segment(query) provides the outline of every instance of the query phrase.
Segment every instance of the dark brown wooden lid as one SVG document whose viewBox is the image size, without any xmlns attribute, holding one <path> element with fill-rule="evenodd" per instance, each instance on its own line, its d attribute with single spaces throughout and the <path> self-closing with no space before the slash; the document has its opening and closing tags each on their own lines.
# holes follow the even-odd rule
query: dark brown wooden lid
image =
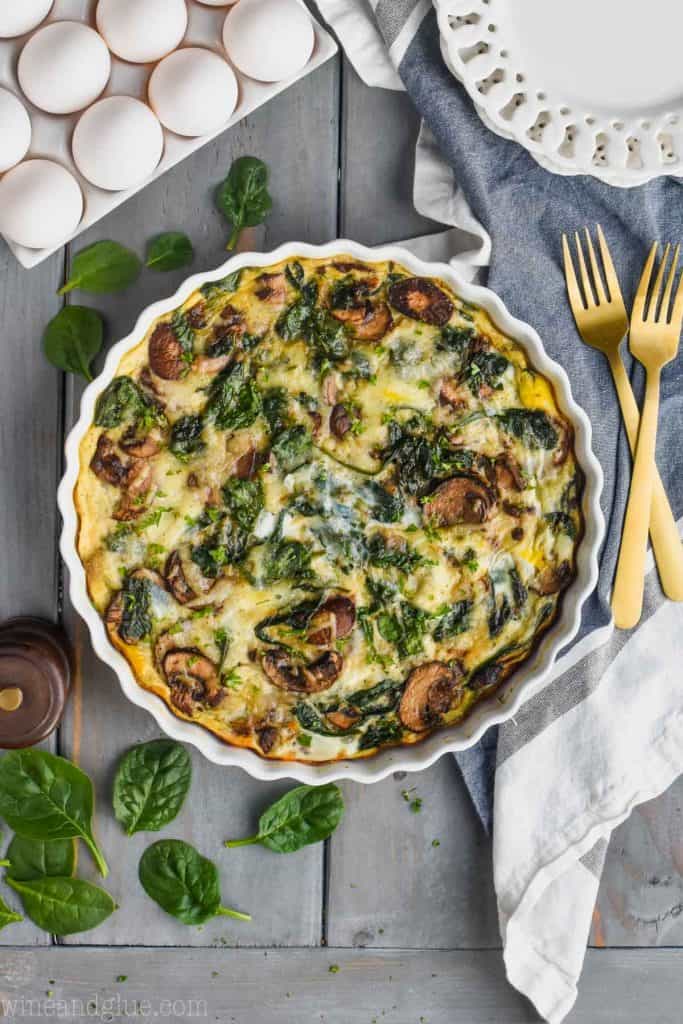
<svg viewBox="0 0 683 1024">
<path fill-rule="evenodd" d="M 47 737 L 55 728 L 62 717 L 71 682 L 70 654 L 66 638 L 62 631 L 48 622 L 30 618 L 8 620 L 0 626 L 0 748 L 21 748 L 34 745 Z"/>
</svg>

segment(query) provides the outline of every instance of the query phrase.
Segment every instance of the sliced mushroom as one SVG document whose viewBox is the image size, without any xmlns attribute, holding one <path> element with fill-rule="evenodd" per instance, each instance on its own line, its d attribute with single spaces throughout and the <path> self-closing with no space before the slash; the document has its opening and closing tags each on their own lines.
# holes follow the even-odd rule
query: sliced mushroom
<svg viewBox="0 0 683 1024">
<path fill-rule="evenodd" d="M 95 452 L 90 463 L 91 470 L 101 479 L 114 486 L 122 486 L 126 479 L 128 468 L 116 453 L 116 447 L 110 438 L 103 432 L 98 440 Z"/>
<path fill-rule="evenodd" d="M 438 661 L 432 661 L 417 667 L 409 674 L 399 707 L 399 717 L 404 726 L 414 732 L 421 732 L 433 726 L 453 705 L 462 696 L 464 672 L 459 663 L 455 662 L 448 664 Z"/>
<path fill-rule="evenodd" d="M 441 383 L 439 397 L 441 403 L 450 405 L 456 409 L 462 409 L 466 407 L 468 403 L 466 395 L 459 381 L 456 378 L 450 377 L 444 379 Z"/>
<path fill-rule="evenodd" d="M 160 392 L 158 387 L 154 380 L 151 372 L 149 366 L 144 366 L 140 372 L 138 377 L 138 381 L 141 387 L 154 401 L 157 406 L 163 407 L 163 404 L 160 400 Z"/>
<path fill-rule="evenodd" d="M 343 439 L 346 434 L 350 431 L 353 425 L 353 421 L 345 405 L 341 403 L 337 403 L 331 411 L 329 422 L 330 432 L 339 439 Z"/>
<path fill-rule="evenodd" d="M 211 375 L 215 375 L 219 373 L 228 366 L 232 362 L 234 357 L 230 352 L 223 355 L 217 356 L 201 355 L 194 358 L 192 366 L 194 371 L 200 374 Z"/>
<path fill-rule="evenodd" d="M 504 666 L 498 663 L 491 663 L 475 672 L 470 678 L 468 682 L 468 688 L 475 691 L 479 691 L 499 684 L 502 678 L 504 670 Z"/>
<path fill-rule="evenodd" d="M 199 301 L 186 312 L 187 319 L 191 327 L 196 330 L 203 329 L 206 325 L 206 307 L 204 301 Z"/>
<path fill-rule="evenodd" d="M 123 593 L 120 589 L 113 596 L 105 612 L 105 623 L 109 632 L 114 632 L 118 633 L 119 627 L 121 626 L 123 615 Z"/>
<path fill-rule="evenodd" d="M 563 420 L 555 420 L 554 422 L 558 432 L 559 437 L 557 446 L 552 459 L 553 464 L 557 466 L 564 464 L 570 452 L 573 440 L 573 434 L 571 426 Z"/>
<path fill-rule="evenodd" d="M 353 630 L 356 620 L 356 607 L 352 599 L 342 595 L 336 595 L 327 599 L 314 614 L 309 624 L 308 643 L 316 646 L 325 647 L 332 646 L 337 640 L 346 638 Z"/>
<path fill-rule="evenodd" d="M 159 453 L 163 445 L 163 436 L 161 432 L 154 427 L 148 434 L 141 438 L 137 434 L 134 427 L 130 427 L 123 436 L 120 442 L 121 448 L 129 455 L 137 459 L 146 459 L 151 458 Z"/>
<path fill-rule="evenodd" d="M 326 403 L 331 406 L 334 406 L 337 400 L 339 390 L 335 373 L 328 373 L 325 377 L 322 384 L 322 393 Z"/>
<path fill-rule="evenodd" d="M 123 493 L 120 501 L 112 517 L 118 521 L 126 522 L 138 518 L 145 510 L 144 498 L 151 488 L 152 480 L 152 467 L 144 460 L 134 460 L 129 466 L 126 474 Z"/>
<path fill-rule="evenodd" d="M 572 569 L 568 561 L 564 561 L 558 567 L 548 567 L 544 569 L 530 585 L 530 588 L 540 595 L 545 596 L 557 593 L 566 587 L 572 579 L 573 574 Z"/>
<path fill-rule="evenodd" d="M 184 711 L 187 705 L 187 693 L 192 702 L 201 702 L 213 707 L 219 703 L 225 693 L 220 686 L 218 669 L 211 660 L 194 649 L 172 649 L 163 659 L 163 671 L 169 685 L 175 704 L 181 696 L 182 704 L 176 704 Z"/>
<path fill-rule="evenodd" d="M 499 490 L 513 490 L 520 491 L 524 490 L 525 482 L 523 474 L 515 459 L 509 453 L 505 453 L 498 456 L 495 461 L 495 470 L 496 482 Z"/>
<path fill-rule="evenodd" d="M 255 293 L 260 300 L 273 305 L 283 305 L 286 301 L 287 292 L 286 279 L 284 273 L 280 272 L 274 273 L 263 273 L 256 278 L 256 282 L 260 286 Z"/>
<path fill-rule="evenodd" d="M 389 291 L 389 302 L 403 314 L 413 319 L 435 326 L 446 326 L 454 311 L 454 305 L 445 292 L 428 279 L 416 277 L 398 281 L 392 285 Z"/>
<path fill-rule="evenodd" d="M 355 271 L 359 271 L 365 273 L 372 273 L 369 267 L 362 263 L 355 261 L 340 261 L 333 261 L 331 266 L 343 274 L 347 274 Z"/>
<path fill-rule="evenodd" d="M 362 341 L 375 342 L 383 338 L 393 325 L 393 318 L 388 305 L 384 302 L 376 304 L 366 301 L 359 305 L 343 309 L 331 309 L 332 316 L 347 326 L 355 338 Z"/>
<path fill-rule="evenodd" d="M 157 325 L 150 340 L 148 349 L 149 363 L 152 370 L 158 377 L 167 380 L 177 380 L 182 376 L 186 369 L 182 344 L 169 323 L 162 323 Z"/>
<path fill-rule="evenodd" d="M 263 753 L 269 754 L 277 743 L 279 734 L 277 729 L 271 726 L 267 726 L 256 730 L 256 734 L 259 745 Z"/>
<path fill-rule="evenodd" d="M 424 514 L 428 521 L 437 526 L 447 527 L 461 523 L 480 524 L 486 521 L 496 500 L 491 490 L 482 483 L 471 478 L 460 476 L 446 481 L 435 490 L 423 507 Z"/>
<path fill-rule="evenodd" d="M 266 459 L 266 454 L 258 450 L 252 445 L 234 461 L 232 468 L 232 475 L 236 477 L 240 480 L 252 480 L 260 468 L 264 463 Z"/>
<path fill-rule="evenodd" d="M 176 600 L 183 605 L 193 600 L 197 597 L 196 593 L 188 583 L 184 574 L 180 553 L 176 550 L 169 555 L 166 561 L 164 571 L 164 576 L 167 584 Z"/>
<path fill-rule="evenodd" d="M 336 711 L 328 712 L 326 716 L 327 720 L 337 729 L 344 731 L 351 729 L 357 723 L 361 716 L 357 710 L 349 707 L 345 707 Z"/>
<path fill-rule="evenodd" d="M 316 693 L 324 691 L 333 685 L 339 677 L 343 668 L 343 658 L 337 651 L 327 651 L 312 663 L 305 665 L 293 663 L 289 652 L 275 647 L 264 652 L 261 658 L 261 665 L 267 677 L 275 686 L 287 691 L 301 693 Z"/>
</svg>

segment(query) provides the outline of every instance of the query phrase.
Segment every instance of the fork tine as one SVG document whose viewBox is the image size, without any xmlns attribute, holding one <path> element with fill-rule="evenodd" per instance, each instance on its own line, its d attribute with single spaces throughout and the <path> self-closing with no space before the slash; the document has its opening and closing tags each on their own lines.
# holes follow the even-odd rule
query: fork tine
<svg viewBox="0 0 683 1024">
<path fill-rule="evenodd" d="M 587 308 L 591 309 L 595 307 L 595 302 L 585 261 L 579 233 L 575 231 L 575 240 L 577 251 L 580 272 L 585 298 L 585 303 Z"/>
<path fill-rule="evenodd" d="M 670 306 L 670 302 L 673 285 L 678 267 L 680 251 L 680 245 L 677 245 L 674 251 L 671 266 L 661 304 L 660 316 L 665 322 L 669 322 Z"/>
<path fill-rule="evenodd" d="M 602 278 L 588 227 L 584 228 L 593 280 L 594 289 L 597 296 L 598 303 L 607 303 L 607 297 L 603 285 Z"/>
<path fill-rule="evenodd" d="M 569 245 L 566 234 L 562 233 L 562 241 L 565 275 L 567 288 L 570 301 L 575 317 L 578 312 L 585 310 L 584 303 L 578 283 Z"/>
<path fill-rule="evenodd" d="M 648 305 L 647 316 L 647 321 L 657 323 L 660 319 L 660 305 L 659 300 L 662 284 L 670 250 L 670 244 L 667 243 L 664 250 L 663 256 L 658 269 L 654 284 L 652 288 Z"/>
<path fill-rule="evenodd" d="M 597 224 L 596 228 L 606 282 L 611 301 L 619 300 L 623 302 L 622 295 L 618 279 L 605 236 L 600 225 L 601 224 Z"/>
<path fill-rule="evenodd" d="M 658 244 L 656 241 L 652 246 L 647 260 L 643 270 L 635 298 L 632 311 L 632 321 L 640 321 L 644 320 L 644 309 L 653 267 L 658 249 Z"/>
<path fill-rule="evenodd" d="M 683 323 L 683 276 L 682 274 L 677 288 L 673 310 L 671 318 L 671 324 L 677 327 L 680 333 L 681 326 Z"/>
</svg>

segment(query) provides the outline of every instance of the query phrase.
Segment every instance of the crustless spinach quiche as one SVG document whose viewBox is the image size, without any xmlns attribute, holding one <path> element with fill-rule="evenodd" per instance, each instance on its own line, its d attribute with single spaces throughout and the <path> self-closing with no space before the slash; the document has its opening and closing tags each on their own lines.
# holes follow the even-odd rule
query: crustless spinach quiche
<svg viewBox="0 0 683 1024">
<path fill-rule="evenodd" d="M 104 618 L 111 641 L 127 658 L 140 685 L 162 698 L 176 715 L 271 758 L 320 761 L 369 755 L 385 745 L 415 743 L 435 729 L 460 721 L 525 659 L 554 616 L 572 576 L 581 529 L 580 482 L 569 425 L 558 409 L 550 384 L 530 366 L 521 347 L 499 332 L 484 312 L 462 301 L 440 280 L 415 277 L 395 263 L 364 263 L 342 255 L 335 259 L 304 259 L 241 271 L 204 286 L 173 313 L 162 318 L 121 361 L 116 376 L 97 401 L 94 421 L 82 443 L 76 501 L 80 519 L 79 547 L 93 604 Z"/>
</svg>

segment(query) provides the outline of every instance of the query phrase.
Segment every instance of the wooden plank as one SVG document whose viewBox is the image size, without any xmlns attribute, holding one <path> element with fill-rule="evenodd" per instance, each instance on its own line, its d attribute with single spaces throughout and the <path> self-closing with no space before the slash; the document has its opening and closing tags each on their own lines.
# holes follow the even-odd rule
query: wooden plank
<svg viewBox="0 0 683 1024">
<path fill-rule="evenodd" d="M 61 375 L 47 362 L 41 351 L 41 337 L 47 321 L 58 312 L 62 301 L 55 295 L 62 274 L 63 254 L 58 254 L 32 272 L 22 269 L 4 243 L 0 241 L 0 411 L 0 451 L 2 455 L 2 481 L 0 485 L 0 536 L 2 540 L 2 573 L 0 577 L 0 620 L 22 614 L 34 614 L 56 621 L 58 604 L 55 493 L 61 466 Z M 0 935 L 0 946 L 13 943 L 44 944 L 51 940 L 26 922 Z M 6 831 L 1 838 L 3 850 L 9 837 Z M 54 737 L 45 745 L 54 747 Z M 16 904 L 10 894 L 8 903 Z"/>
<path fill-rule="evenodd" d="M 79 640 L 82 686 L 81 731 L 77 714 L 71 715 L 62 735 L 64 752 L 76 756 L 95 779 L 100 797 L 98 827 L 113 869 L 109 887 L 122 909 L 94 934 L 74 940 L 124 944 L 137 943 L 201 945 L 227 944 L 307 946 L 321 942 L 323 848 L 315 847 L 282 859 L 261 849 L 227 851 L 222 848 L 223 838 L 252 832 L 259 812 L 288 785 L 265 785 L 250 779 L 242 771 L 219 768 L 196 755 L 192 796 L 180 820 L 164 834 L 188 839 L 220 864 L 225 900 L 254 913 L 254 924 L 242 925 L 222 919 L 201 929 L 188 929 L 170 919 L 144 897 L 136 877 L 139 854 L 155 836 L 126 839 L 110 813 L 109 787 L 117 758 L 127 746 L 158 734 L 150 716 L 126 702 L 112 674 L 100 665 L 92 653 L 82 624 L 68 611 L 69 625 Z M 212 268 L 225 260 L 228 226 L 213 205 L 213 193 L 235 157 L 249 153 L 263 158 L 270 167 L 274 209 L 265 232 L 264 248 L 295 238 L 316 242 L 335 236 L 336 223 L 339 65 L 334 60 L 149 187 L 79 240 L 78 248 L 100 238 L 114 238 L 142 252 L 147 239 L 162 230 L 183 229 L 193 240 L 197 254 L 193 270 Z M 146 304 L 172 292 L 189 271 L 164 275 L 147 272 L 125 294 L 107 297 L 73 296 L 73 301 L 95 305 L 106 314 L 111 341 L 127 333 Z M 70 381 L 69 421 L 76 415 L 80 389 Z M 87 856 L 83 856 L 83 871 L 91 871 Z"/>
<path fill-rule="evenodd" d="M 388 1024 L 532 1024 L 539 1019 L 530 1004 L 507 984 L 498 951 L 449 951 L 249 950 L 96 949 L 54 948 L 41 950 L 15 950 L 4 955 L 0 970 L 0 1011 L 11 1021 L 34 1022 L 49 1016 L 72 1020 L 90 1017 L 106 1020 L 156 1017 L 178 1022 L 196 1018 L 234 1024 Z M 680 1019 L 680 983 L 672 983 L 683 967 L 682 950 L 593 950 L 588 953 L 577 1002 L 569 1018 L 573 1024 L 672 1024 Z"/>
<path fill-rule="evenodd" d="M 683 946 L 683 779 L 678 779 L 663 795 L 636 808 L 630 818 L 615 831 L 609 848 L 595 912 L 591 941 L 596 945 L 621 946 Z"/>
</svg>

